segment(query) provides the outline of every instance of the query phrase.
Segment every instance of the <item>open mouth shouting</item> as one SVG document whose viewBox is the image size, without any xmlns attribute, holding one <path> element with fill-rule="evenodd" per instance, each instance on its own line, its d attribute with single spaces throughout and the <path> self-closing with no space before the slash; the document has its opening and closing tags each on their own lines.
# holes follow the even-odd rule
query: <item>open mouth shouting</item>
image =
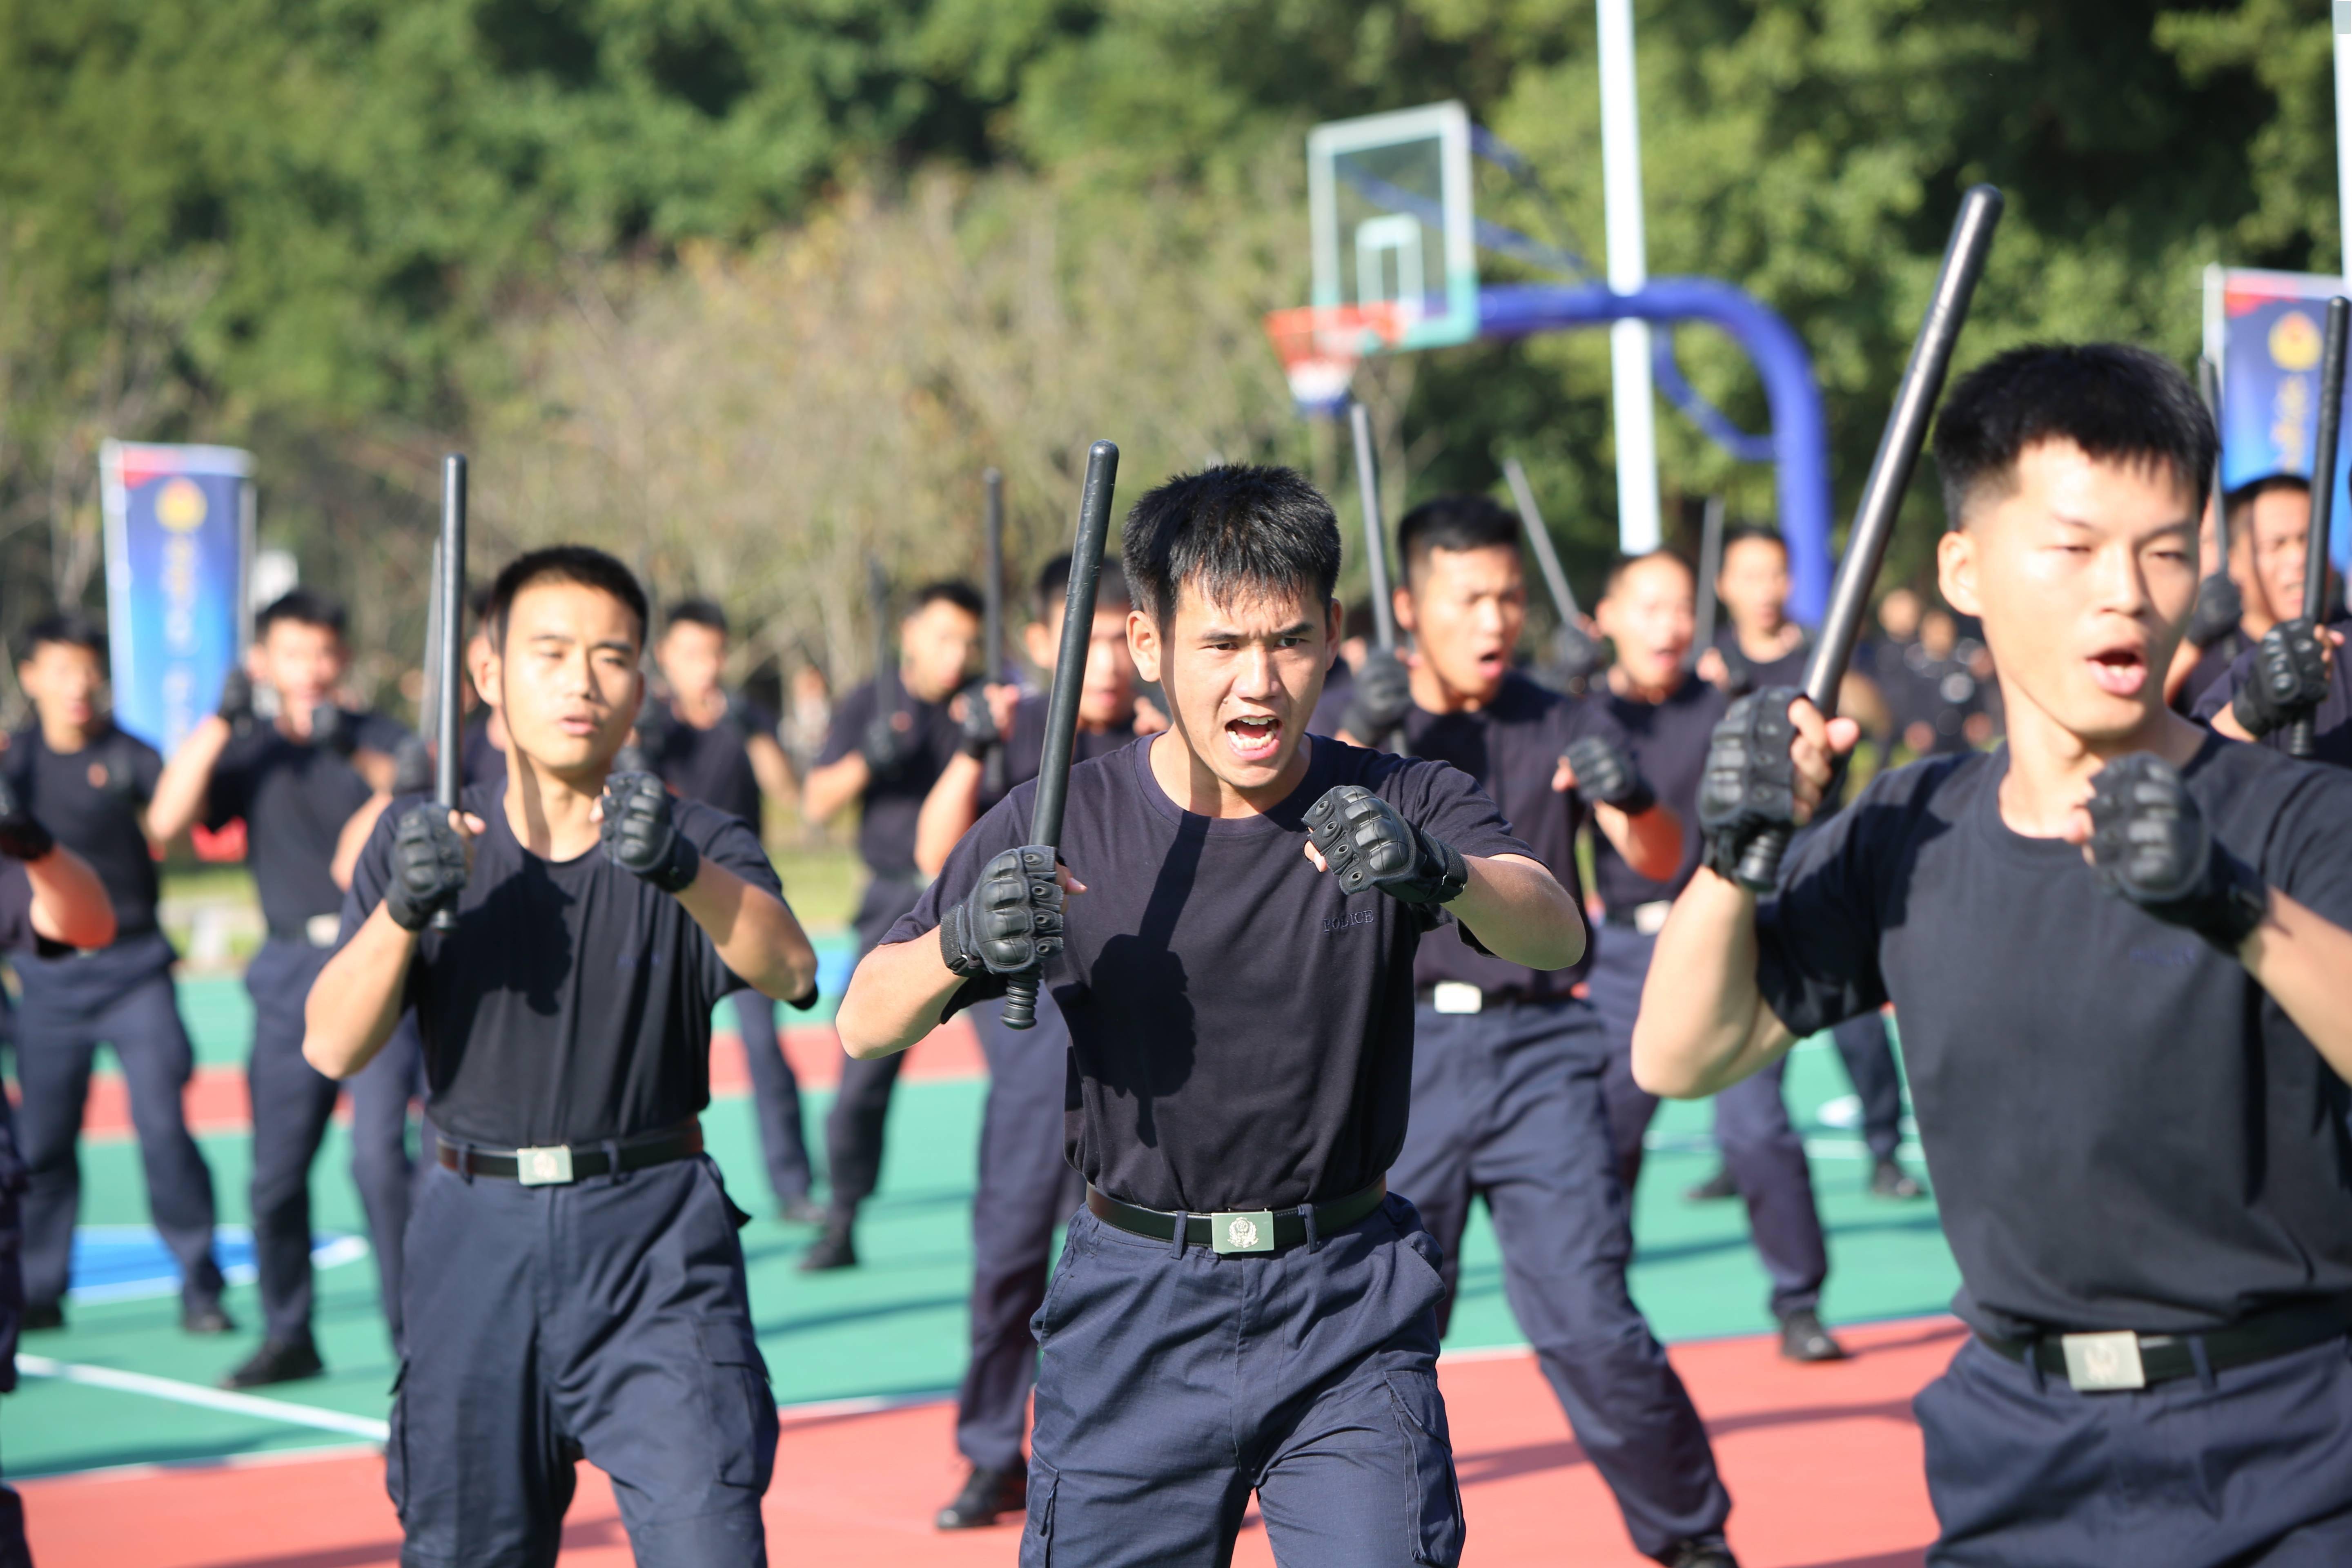
<svg viewBox="0 0 2352 1568">
<path fill-rule="evenodd" d="M 1280 718 L 1270 714 L 1243 714 L 1228 720 L 1224 727 L 1225 742 L 1234 756 L 1244 764 L 1264 765 L 1273 762 L 1279 750 L 1283 726 Z"/>
<path fill-rule="evenodd" d="M 2136 645 L 2121 644 L 2093 653 L 2088 660 L 2093 679 L 2102 691 L 2122 698 L 2136 698 L 2141 694 L 2149 675 L 2145 649 Z"/>
</svg>

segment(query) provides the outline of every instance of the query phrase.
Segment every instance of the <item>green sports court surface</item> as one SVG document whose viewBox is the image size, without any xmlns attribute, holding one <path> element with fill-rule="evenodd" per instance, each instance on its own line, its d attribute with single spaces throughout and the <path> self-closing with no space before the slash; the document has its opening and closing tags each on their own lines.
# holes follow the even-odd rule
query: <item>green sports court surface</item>
<svg viewBox="0 0 2352 1568">
<path fill-rule="evenodd" d="M 322 1241 L 317 1329 L 329 1375 L 267 1391 L 267 1408 L 226 1409 L 194 1402 L 253 1346 L 259 1312 L 250 1283 L 233 1285 L 227 1300 L 244 1332 L 213 1340 L 182 1335 L 167 1270 L 140 1264 L 147 1218 L 135 1143 L 121 1135 L 85 1142 L 83 1225 L 102 1282 L 69 1301 L 68 1328 L 25 1337 L 28 1378 L 0 1405 L 0 1454 L 12 1479 L 353 1443 L 384 1417 L 394 1372 L 341 1126 L 313 1169 L 314 1218 Z M 748 1100 L 721 1100 L 704 1119 L 709 1143 L 741 1205 L 761 1215 L 743 1232 L 754 1318 L 780 1404 L 918 1397 L 952 1389 L 961 1367 L 970 1249 L 968 1215 L 984 1082 L 972 1077 L 905 1081 L 893 1105 L 882 1190 L 860 1232 L 861 1268 L 810 1277 L 793 1268 L 811 1233 L 768 1217 Z M 1825 1038 L 1799 1046 L 1788 1075 L 1788 1101 L 1806 1134 L 1832 1259 L 1824 1315 L 1833 1323 L 1930 1315 L 1944 1310 L 1957 1279 L 1931 1205 L 1869 1198 L 1850 1089 Z M 1689 1205 L 1680 1193 L 1712 1170 L 1705 1106 L 1667 1105 L 1659 1117 L 1637 1206 L 1633 1292 L 1670 1343 L 1767 1331 L 1766 1283 L 1738 1203 Z M 1448 1351 L 1517 1344 L 1491 1234 L 1479 1220 L 1469 1236 Z M 236 1067 L 246 1050 L 246 999 L 234 980 L 186 981 L 182 998 L 202 1063 Z M 204 1136 L 226 1227 L 244 1224 L 248 1142 L 240 1132 Z M 805 1105 L 814 1135 L 830 1098 L 817 1090 Z"/>
</svg>

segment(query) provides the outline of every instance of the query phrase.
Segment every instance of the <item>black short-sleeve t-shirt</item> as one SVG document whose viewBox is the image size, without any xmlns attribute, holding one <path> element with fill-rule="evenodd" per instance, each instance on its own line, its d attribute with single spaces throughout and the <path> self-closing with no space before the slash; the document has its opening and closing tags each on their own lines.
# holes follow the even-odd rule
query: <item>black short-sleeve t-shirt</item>
<svg viewBox="0 0 2352 1568">
<path fill-rule="evenodd" d="M 1207 1212 L 1324 1203 L 1360 1190 L 1384 1173 L 1402 1145 L 1411 1086 L 1413 954 L 1421 936 L 1407 907 L 1371 889 L 1350 897 L 1304 857 L 1306 811 L 1330 788 L 1360 784 L 1393 804 L 1405 818 L 1471 856 L 1530 855 L 1469 776 L 1442 763 L 1393 757 L 1314 737 L 1307 779 L 1265 816 L 1216 819 L 1181 810 L 1151 775 L 1150 746 L 1181 742 L 1165 734 L 1072 768 L 1061 857 L 1089 891 L 1068 900 L 1066 947 L 1047 975 L 1074 1041 L 1066 1143 L 1071 1164 L 1112 1196 L 1157 1208 Z M 961 839 L 938 879 L 885 940 L 908 942 L 936 929 L 942 907 L 967 895 L 988 859 L 1027 840 L 1035 784 L 1019 787 Z M 1002 979 L 966 984 L 950 1009 L 1003 991 Z"/>
<path fill-rule="evenodd" d="M 373 792 L 349 762 L 329 750 L 289 739 L 267 721 L 258 721 L 226 745 L 208 784 L 205 825 L 216 829 L 241 816 L 247 823 L 248 856 L 267 924 L 273 934 L 299 938 L 310 920 L 340 911 L 344 899 L 329 872 L 341 829 Z M 360 747 L 389 756 L 395 753 L 409 731 L 380 712 L 347 712 L 345 721 L 354 727 Z"/>
<path fill-rule="evenodd" d="M 0 856 L 0 952 L 16 951 L 35 952 L 38 940 L 31 922 L 32 891 L 29 877 L 21 863 Z"/>
<path fill-rule="evenodd" d="M 774 717 L 745 700 L 738 700 L 716 723 L 705 729 L 674 718 L 663 729 L 655 769 L 677 794 L 711 805 L 758 828 L 761 819 L 761 795 L 748 748 L 752 735 L 775 733 Z"/>
<path fill-rule="evenodd" d="M 1016 703 L 1012 724 L 1004 744 L 1004 791 L 991 795 L 983 785 L 979 801 L 981 811 L 986 812 L 1013 789 L 1039 776 L 1045 733 L 1048 693 L 1024 694 Z M 1082 727 L 1074 731 L 1073 764 L 1108 755 L 1132 743 L 1136 738 L 1131 726 L 1095 731 Z"/>
<path fill-rule="evenodd" d="M 1621 911 L 1677 896 L 1696 868 L 1701 849 L 1696 803 L 1712 731 L 1727 709 L 1729 699 L 1713 684 L 1689 674 L 1663 702 L 1652 703 L 1612 693 L 1600 700 L 1622 733 L 1643 776 L 1664 804 L 1678 814 L 1685 836 L 1681 866 L 1671 881 L 1658 881 L 1636 872 L 1601 835 L 1594 838 L 1594 881 L 1605 909 Z"/>
<path fill-rule="evenodd" d="M 563 863 L 531 855 L 514 837 L 499 789 L 475 785 L 461 798 L 486 824 L 453 933 L 424 932 L 406 981 L 424 1043 L 430 1119 L 444 1135 L 486 1147 L 514 1148 L 633 1136 L 678 1123 L 708 1106 L 710 1017 L 718 1001 L 747 984 L 726 968 L 710 940 L 677 900 L 610 861 L 600 846 Z M 706 856 L 757 887 L 782 897 L 776 874 L 747 824 L 696 802 L 674 805 L 676 825 Z M 420 796 L 397 800 L 384 812 L 359 860 L 342 912 L 341 937 L 347 942 L 383 899 L 396 821 Z"/>
<path fill-rule="evenodd" d="M 1759 662 L 1748 658 L 1740 648 L 1737 628 L 1727 623 L 1717 628 L 1714 643 L 1735 672 L 1744 670 L 1746 677 L 1744 690 L 1759 690 L 1775 686 L 1802 689 L 1812 647 L 1810 636 L 1801 637 L 1793 650 L 1769 661 Z"/>
<path fill-rule="evenodd" d="M 118 941 L 153 932 L 159 886 L 154 859 L 140 819 L 162 771 L 162 758 L 152 747 L 110 724 L 73 753 L 51 751 L 37 725 L 14 735 L 0 764 L 23 805 L 62 843 L 88 861 L 104 886 L 117 916 Z"/>
<path fill-rule="evenodd" d="M 486 709 L 478 712 L 463 728 L 460 750 L 461 769 L 465 786 L 489 784 L 503 786 L 507 774 L 505 752 L 491 740 L 489 732 L 490 712 Z"/>
<path fill-rule="evenodd" d="M 2202 1331 L 2286 1302 L 2352 1295 L 2352 1154 L 2344 1126 L 2347 1086 L 2243 967 L 2189 931 L 2164 923 L 2102 889 L 2074 844 L 2018 835 L 2000 819 L 1997 795 L 2009 758 L 2005 749 L 1920 763 L 1874 778 L 1854 805 L 1796 847 L 1779 898 L 1759 912 L 1759 980 L 1766 1003 L 1800 1035 L 1893 1000 L 1901 1018 L 1907 1077 L 1947 1233 L 1964 1281 L 1954 1310 L 1979 1330 Z M 2221 841 L 2287 894 L 2332 922 L 2352 928 L 2352 777 L 2213 737 L 2182 772 L 2189 791 Z"/>
<path fill-rule="evenodd" d="M 1572 740 L 1597 733 L 1622 745 L 1625 738 L 1598 703 L 1560 695 L 1514 671 L 1507 673 L 1495 700 L 1480 710 L 1438 714 L 1414 706 L 1402 726 L 1411 755 L 1448 763 L 1474 779 L 1500 810 L 1513 835 L 1527 844 L 1582 907 L 1573 840 L 1589 810 L 1581 796 L 1550 788 L 1562 752 Z M 1423 936 L 1414 964 L 1415 984 L 1424 987 L 1449 981 L 1476 985 L 1488 994 L 1534 1001 L 1564 999 L 1584 977 L 1593 958 L 1591 944 L 1577 964 L 1555 972 L 1534 971 L 1478 952 L 1465 941 L 1459 925 L 1450 922 Z"/>
<path fill-rule="evenodd" d="M 2314 716 L 2314 751 L 2310 760 L 2340 767 L 2352 767 L 2352 676 L 2348 676 L 2341 648 L 2331 663 L 2329 689 Z M 2209 723 L 2231 703 L 2239 685 L 2252 677 L 2253 653 L 2250 646 L 2219 678 L 2210 682 L 2193 705 L 2194 717 Z M 2263 737 L 2260 744 L 2284 754 L 2289 731 L 2283 727 Z"/>
<path fill-rule="evenodd" d="M 2216 683 L 2224 681 L 2242 655 L 2248 654 L 2255 643 L 2235 626 L 2202 651 L 2172 700 L 2172 707 L 2185 714 L 2200 711 L 2204 698 Z"/>
<path fill-rule="evenodd" d="M 908 714 L 914 743 L 906 763 L 890 779 L 870 781 L 864 793 L 858 838 L 861 858 L 871 871 L 883 876 L 908 878 L 917 875 L 914 854 L 917 824 L 923 800 L 961 744 L 961 728 L 949 714 L 948 704 L 921 701 L 895 682 L 890 686 L 899 710 Z M 860 751 L 866 727 L 876 713 L 876 685 L 870 680 L 850 689 L 835 708 L 825 742 L 814 765 L 825 766 Z"/>
</svg>

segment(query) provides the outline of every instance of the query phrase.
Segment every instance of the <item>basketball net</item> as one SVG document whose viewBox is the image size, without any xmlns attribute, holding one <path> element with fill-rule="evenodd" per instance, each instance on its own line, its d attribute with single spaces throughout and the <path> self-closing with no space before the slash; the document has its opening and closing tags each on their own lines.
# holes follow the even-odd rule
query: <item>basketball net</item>
<svg viewBox="0 0 2352 1568">
<path fill-rule="evenodd" d="M 1412 314 L 1402 301 L 1390 300 L 1360 305 L 1300 306 L 1270 311 L 1264 319 L 1265 330 L 1282 363 L 1301 414 L 1335 416 L 1348 405 L 1354 372 L 1364 354 L 1397 348 L 1409 327 Z"/>
</svg>

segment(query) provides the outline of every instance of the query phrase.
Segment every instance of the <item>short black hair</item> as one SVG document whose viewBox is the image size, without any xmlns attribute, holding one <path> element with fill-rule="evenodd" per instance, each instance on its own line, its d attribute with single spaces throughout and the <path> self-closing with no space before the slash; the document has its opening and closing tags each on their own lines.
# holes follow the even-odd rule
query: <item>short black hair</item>
<svg viewBox="0 0 2352 1568">
<path fill-rule="evenodd" d="M 940 580 L 926 584 L 917 589 L 905 614 L 910 617 L 938 602 L 947 602 L 977 618 L 984 616 L 984 602 L 979 591 L 969 583 L 961 580 Z"/>
<path fill-rule="evenodd" d="M 2032 344 L 2005 352 L 1961 377 L 1947 398 L 1936 425 L 1935 451 L 1948 526 L 1959 527 L 1968 501 L 1986 485 L 2012 483 L 2015 464 L 2025 448 L 2044 440 L 2069 439 L 2093 459 L 2169 469 L 2192 495 L 2201 497 L 2210 483 L 2219 441 L 2210 413 L 2180 368 L 2151 351 L 2119 342 Z"/>
<path fill-rule="evenodd" d="M 1433 499 L 1409 510 L 1398 526 L 1398 550 L 1408 580 L 1433 549 L 1461 552 L 1498 546 L 1519 551 L 1522 538 L 1521 519 L 1491 498 L 1477 494 L 1454 494 Z"/>
<path fill-rule="evenodd" d="M 108 648 L 105 630 L 90 618 L 74 612 L 58 612 L 45 616 L 33 623 L 22 636 L 17 655 L 20 663 L 32 660 L 43 645 L 57 644 L 82 648 L 104 659 Z"/>
<path fill-rule="evenodd" d="M 650 619 L 649 601 L 633 573 L 615 557 L 591 546 L 562 543 L 529 552 L 506 564 L 491 585 L 488 616 L 493 647 L 503 650 L 511 605 L 523 588 L 547 582 L 573 584 L 606 593 L 621 602 L 636 617 L 639 647 L 643 647 Z"/>
<path fill-rule="evenodd" d="M 1728 526 L 1724 530 L 1720 543 L 1717 571 L 1721 570 L 1721 561 L 1727 558 L 1732 546 L 1742 542 L 1758 541 L 1768 542 L 1780 549 L 1785 558 L 1788 552 L 1787 542 L 1780 531 L 1767 524 L 1752 522 L 1739 522 Z"/>
<path fill-rule="evenodd" d="M 1691 563 L 1679 552 L 1670 547 L 1662 545 L 1645 552 L 1615 557 L 1604 579 L 1601 598 L 1607 599 L 1618 590 L 1623 578 L 1635 567 L 1654 560 L 1667 560 L 1681 569 L 1696 585 L 1697 574 Z"/>
<path fill-rule="evenodd" d="M 691 597 L 671 603 L 667 611 L 666 627 L 672 630 L 681 625 L 699 626 L 727 636 L 730 629 L 724 608 L 709 598 Z"/>
<path fill-rule="evenodd" d="M 1042 624 L 1051 620 L 1055 611 L 1066 605 L 1072 559 L 1070 552 L 1065 552 L 1049 560 L 1038 574 L 1034 586 L 1035 620 Z M 1101 564 L 1097 584 L 1097 605 L 1127 605 L 1132 604 L 1125 574 L 1117 560 L 1105 560 Z"/>
<path fill-rule="evenodd" d="M 1129 511 L 1124 523 L 1122 554 L 1128 583 L 1139 604 L 1163 630 L 1173 625 L 1180 586 L 1189 585 L 1212 603 L 1229 602 L 1236 594 L 1305 594 L 1318 608 L 1330 601 L 1341 562 L 1341 542 L 1337 519 L 1328 500 L 1303 476 L 1286 467 L 1229 464 L 1171 479 L 1145 494 Z"/>
<path fill-rule="evenodd" d="M 2278 490 L 2294 490 L 2307 496 L 2311 493 L 2310 481 L 2303 476 L 2288 473 L 2273 473 L 2247 482 L 2227 492 L 2224 498 L 2226 513 L 2232 526 L 2236 526 L 2249 508 L 2264 494 Z"/>
<path fill-rule="evenodd" d="M 340 638 L 346 634 L 347 619 L 345 609 L 339 602 L 308 589 L 296 586 L 258 611 L 255 624 L 255 640 L 265 640 L 272 626 L 281 620 L 328 630 Z"/>
</svg>

